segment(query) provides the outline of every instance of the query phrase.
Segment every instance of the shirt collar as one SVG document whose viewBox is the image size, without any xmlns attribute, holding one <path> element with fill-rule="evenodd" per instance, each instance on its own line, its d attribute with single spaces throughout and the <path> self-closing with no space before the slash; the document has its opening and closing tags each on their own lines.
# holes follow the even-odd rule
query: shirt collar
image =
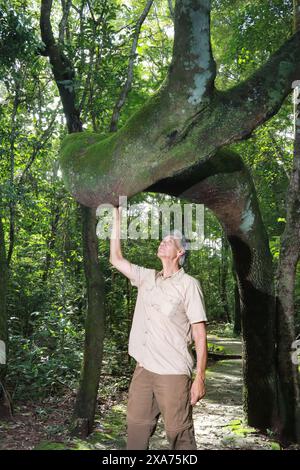
<svg viewBox="0 0 300 470">
<path fill-rule="evenodd" d="M 157 277 L 160 277 L 165 280 L 166 279 L 170 279 L 170 278 L 175 280 L 179 279 L 184 272 L 185 272 L 183 267 L 182 266 L 179 270 L 172 274 L 166 277 L 163 276 L 163 269 L 157 272 Z"/>
</svg>

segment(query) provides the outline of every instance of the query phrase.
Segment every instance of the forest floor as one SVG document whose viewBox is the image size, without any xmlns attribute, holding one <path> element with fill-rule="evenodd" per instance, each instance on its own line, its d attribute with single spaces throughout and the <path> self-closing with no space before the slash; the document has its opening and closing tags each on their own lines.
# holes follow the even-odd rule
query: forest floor
<svg viewBox="0 0 300 470">
<path fill-rule="evenodd" d="M 75 399 L 75 391 L 71 390 L 59 399 L 52 397 L 37 404 L 33 402 L 17 403 L 12 421 L 0 423 L 0 449 L 55 450 L 69 449 L 76 450 L 85 450 L 96 449 L 103 450 L 126 449 L 126 410 L 128 382 L 123 389 L 114 395 L 102 398 L 100 393 L 96 415 L 94 431 L 86 440 L 68 437 L 67 429 Z M 207 380 L 205 397 L 194 406 L 193 413 L 195 432 L 198 449 L 254 449 L 279 450 L 283 448 L 274 438 L 271 433 L 263 434 L 245 424 L 243 415 L 242 398 L 242 382 L 241 359 L 224 359 L 213 362 L 209 361 L 206 374 Z M 209 350 L 231 354 L 241 354 L 241 341 L 234 338 L 224 338 L 214 335 L 208 335 Z M 169 449 L 164 429 L 163 422 L 160 416 L 155 434 L 151 437 L 149 450 Z M 290 446 L 289 449 L 300 449 L 300 446 Z"/>
</svg>

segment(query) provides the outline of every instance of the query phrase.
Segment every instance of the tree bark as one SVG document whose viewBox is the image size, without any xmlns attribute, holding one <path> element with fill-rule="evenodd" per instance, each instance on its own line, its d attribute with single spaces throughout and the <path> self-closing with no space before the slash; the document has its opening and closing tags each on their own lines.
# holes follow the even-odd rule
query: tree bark
<svg viewBox="0 0 300 470">
<path fill-rule="evenodd" d="M 46 255 L 43 275 L 42 276 L 42 282 L 45 283 L 47 282 L 49 271 L 51 264 L 51 253 L 54 248 L 57 235 L 58 223 L 59 223 L 60 215 L 60 204 L 58 203 L 59 204 L 55 204 L 51 211 L 51 222 L 49 238 L 46 243 Z"/>
<path fill-rule="evenodd" d="M 76 106 L 74 82 L 75 75 L 73 67 L 71 63 L 56 42 L 53 33 L 50 19 L 53 0 L 42 0 L 41 4 L 40 27 L 42 40 L 45 45 L 45 49 L 42 51 L 43 55 L 48 56 L 51 64 L 53 73 L 59 92 L 65 116 L 67 121 L 67 125 L 69 133 L 75 133 L 82 130 L 82 124 L 79 111 Z M 66 19 L 64 15 L 64 23 Z"/>
<path fill-rule="evenodd" d="M 84 267 L 87 284 L 88 308 L 85 327 L 85 339 L 84 358 L 79 388 L 76 400 L 71 427 L 71 433 L 78 436 L 85 437 L 92 432 L 102 363 L 105 323 L 104 292 L 104 281 L 98 259 L 98 240 L 96 234 L 96 225 L 97 221 L 95 211 L 92 209 L 81 206 L 82 215 Z"/>
</svg>

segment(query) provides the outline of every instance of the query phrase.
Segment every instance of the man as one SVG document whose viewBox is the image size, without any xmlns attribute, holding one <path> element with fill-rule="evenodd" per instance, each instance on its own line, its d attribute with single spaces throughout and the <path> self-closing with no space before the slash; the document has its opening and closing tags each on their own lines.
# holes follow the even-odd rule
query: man
<svg viewBox="0 0 300 470">
<path fill-rule="evenodd" d="M 207 360 L 206 315 L 202 291 L 198 280 L 187 274 L 182 266 L 186 254 L 183 242 L 175 233 L 164 237 L 158 248 L 157 255 L 161 260 L 163 268 L 160 272 L 134 264 L 123 258 L 120 240 L 120 226 L 121 208 L 114 208 L 112 234 L 110 244 L 110 261 L 114 267 L 130 279 L 132 285 L 138 287 L 138 293 L 129 340 L 129 354 L 136 359 L 137 363 L 129 388 L 127 412 L 127 449 L 148 449 L 150 437 L 154 434 L 159 416 L 162 414 L 166 433 L 171 449 L 197 449 L 192 414 L 193 407 L 205 394 L 205 372 Z M 197 369 L 195 378 L 192 383 L 194 360 L 190 347 L 194 339 L 197 357 Z"/>
</svg>

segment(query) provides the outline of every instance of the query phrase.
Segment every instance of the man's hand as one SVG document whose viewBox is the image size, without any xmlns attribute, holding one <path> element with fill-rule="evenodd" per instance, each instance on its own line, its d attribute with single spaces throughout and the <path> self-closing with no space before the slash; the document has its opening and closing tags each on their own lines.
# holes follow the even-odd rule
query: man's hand
<svg viewBox="0 0 300 470">
<path fill-rule="evenodd" d="M 205 388 L 205 384 L 204 380 L 200 377 L 196 377 L 194 381 L 193 382 L 191 389 L 191 403 L 193 407 L 201 398 L 203 398 L 206 392 Z"/>
</svg>

